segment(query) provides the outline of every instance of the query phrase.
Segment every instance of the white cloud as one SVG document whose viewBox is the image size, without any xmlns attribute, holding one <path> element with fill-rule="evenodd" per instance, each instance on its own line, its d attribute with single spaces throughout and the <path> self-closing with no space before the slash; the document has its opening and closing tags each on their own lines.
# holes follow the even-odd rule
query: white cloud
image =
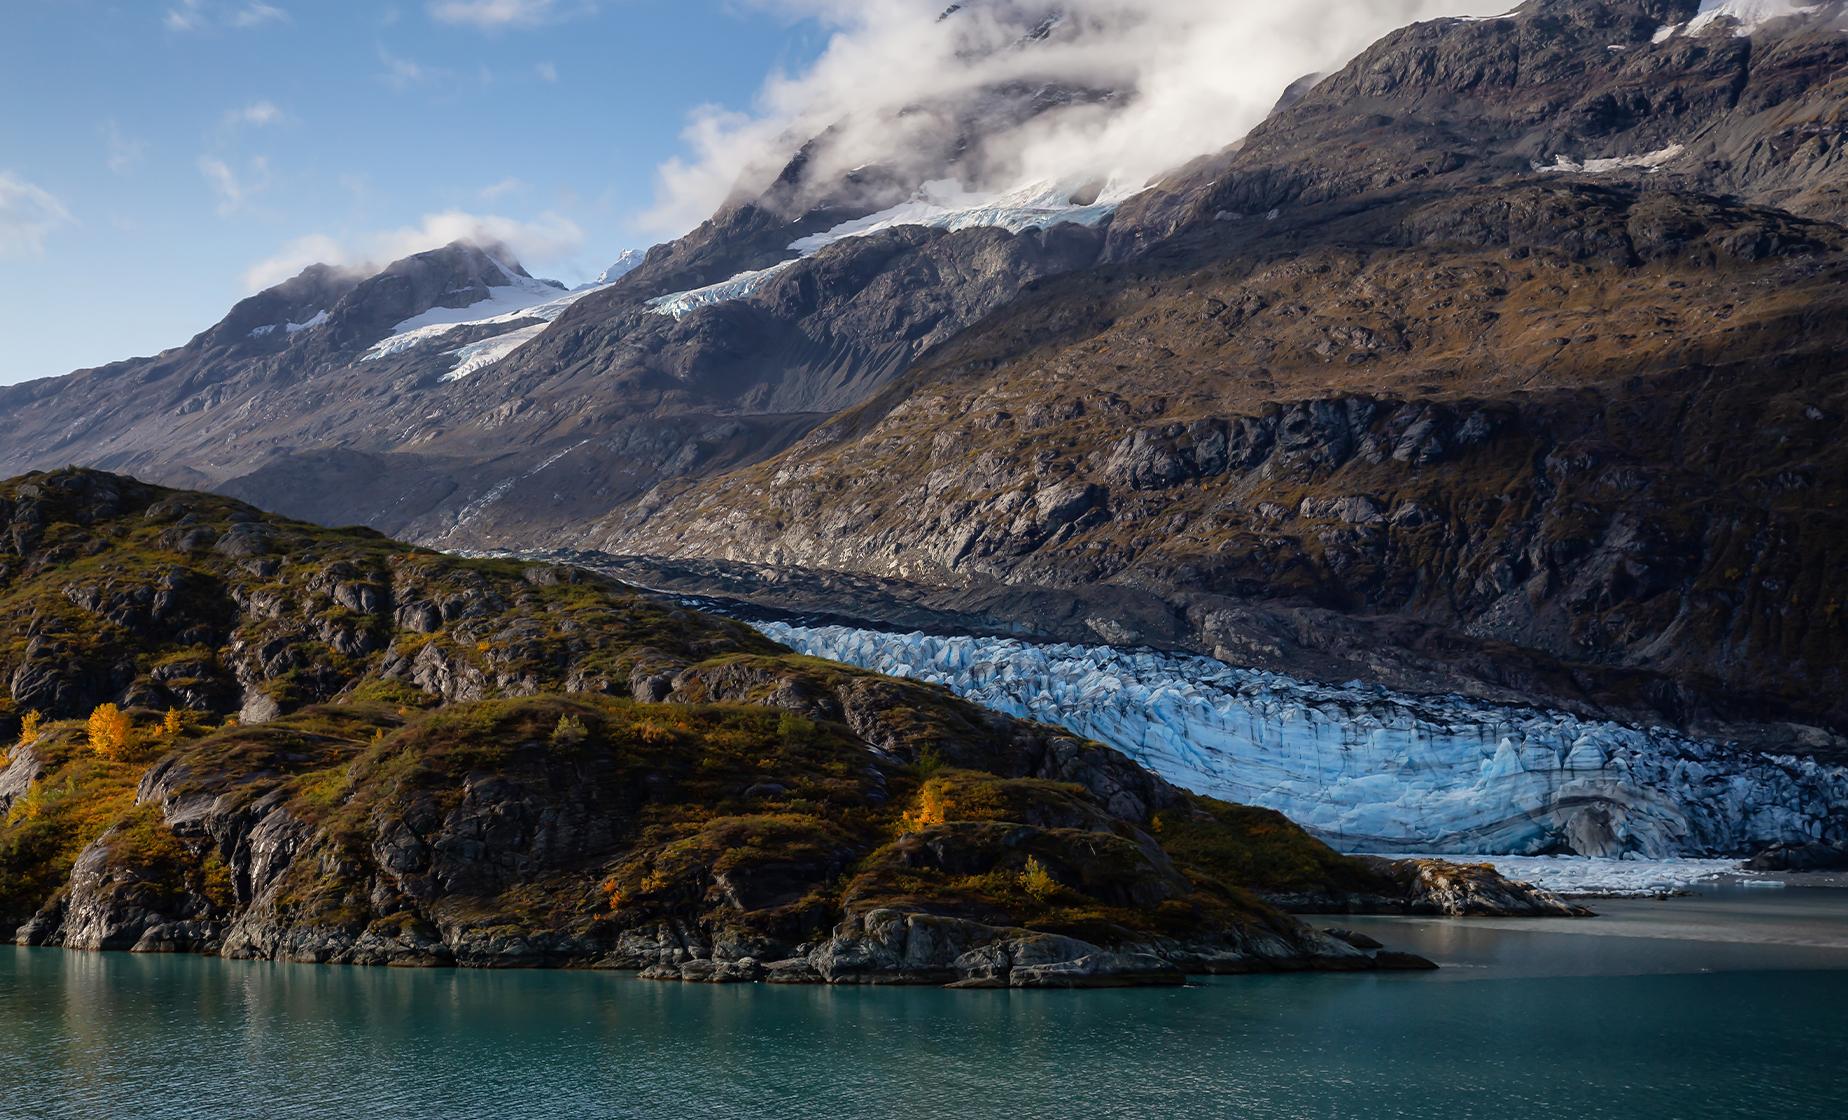
<svg viewBox="0 0 1848 1120">
<path fill-rule="evenodd" d="M 114 118 L 105 121 L 101 129 L 106 149 L 106 165 L 113 174 L 124 175 L 136 168 L 145 156 L 148 146 L 145 141 L 128 137 Z"/>
<path fill-rule="evenodd" d="M 489 29 L 543 24 L 573 13 L 568 11 L 555 0 L 433 0 L 427 5 L 430 16 L 440 22 Z M 590 5 L 580 5 L 575 10 L 580 12 L 588 9 Z"/>
<path fill-rule="evenodd" d="M 557 68 L 553 62 L 539 62 L 535 67 L 535 71 L 540 79 L 547 83 L 557 83 L 559 76 Z"/>
<path fill-rule="evenodd" d="M 274 103 L 267 100 L 261 100 L 226 113 L 225 120 L 226 125 L 245 125 L 257 127 L 264 127 L 280 123 L 285 119 L 285 113 Z"/>
<path fill-rule="evenodd" d="M 684 133 L 687 154 L 660 167 L 656 205 L 641 221 L 656 233 L 673 234 L 705 218 L 741 184 L 760 187 L 806 140 L 830 132 L 828 147 L 817 154 L 816 172 L 825 177 L 870 162 L 913 173 L 942 168 L 942 136 L 976 108 L 983 91 L 1010 84 L 1030 89 L 1058 85 L 1126 93 L 1101 104 L 1075 104 L 987 137 L 985 146 L 963 157 L 971 188 L 1005 189 L 1048 180 L 1087 182 L 1103 179 L 1132 187 L 1237 140 L 1265 117 L 1286 85 L 1306 74 L 1337 68 L 1383 34 L 1414 19 L 1453 14 L 1498 15 L 1512 0 L 1013 0 L 985 0 L 945 15 L 944 4 L 921 0 L 757 0 L 789 15 L 816 19 L 833 35 L 819 59 L 801 72 L 772 74 L 746 114 L 710 105 L 692 113 Z M 1026 42 L 1056 8 L 1064 15 L 1041 41 Z"/>
<path fill-rule="evenodd" d="M 525 192 L 528 188 L 528 184 L 517 178 L 510 177 L 482 189 L 479 194 L 482 199 L 488 201 L 494 201 L 510 195 Z"/>
<path fill-rule="evenodd" d="M 569 219 L 550 211 L 530 221 L 452 210 L 425 216 L 418 225 L 341 237 L 318 233 L 294 239 L 271 257 L 252 266 L 242 277 L 249 290 L 258 291 L 295 275 L 308 266 L 319 263 L 368 273 L 406 256 L 462 241 L 485 246 L 500 245 L 525 264 L 552 262 L 577 252 L 585 241 L 584 231 Z"/>
<path fill-rule="evenodd" d="M 218 197 L 216 208 L 219 216 L 229 216 L 243 210 L 249 201 L 268 188 L 269 174 L 267 160 L 260 156 L 249 159 L 247 172 L 241 173 L 224 160 L 215 157 L 203 156 L 198 161 L 199 170 L 213 188 Z"/>
<path fill-rule="evenodd" d="M 291 22 L 291 18 L 285 10 L 267 3 L 255 2 L 249 4 L 232 16 L 231 23 L 238 28 L 252 28 L 274 23 L 284 23 Z"/>
<path fill-rule="evenodd" d="M 74 224 L 73 217 L 61 201 L 44 189 L 10 172 L 0 171 L 0 258 L 38 256 L 43 254 L 46 238 L 59 228 Z"/>
<path fill-rule="evenodd" d="M 384 81 L 391 87 L 401 91 L 416 85 L 421 85 L 437 75 L 416 61 L 394 55 L 380 46 L 379 51 L 380 62 L 385 66 Z"/>
<path fill-rule="evenodd" d="M 162 21 L 168 29 L 177 32 L 194 32 L 216 27 L 229 27 L 237 29 L 252 29 L 274 24 L 291 23 L 292 19 L 287 11 L 275 5 L 262 2 L 251 2 L 242 4 L 210 3 L 205 0 L 181 0 L 166 11 Z"/>
</svg>

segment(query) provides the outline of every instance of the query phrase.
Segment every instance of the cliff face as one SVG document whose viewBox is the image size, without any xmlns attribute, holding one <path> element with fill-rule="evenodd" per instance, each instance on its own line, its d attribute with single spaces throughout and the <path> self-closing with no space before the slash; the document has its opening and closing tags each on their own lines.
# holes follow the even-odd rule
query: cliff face
<svg viewBox="0 0 1848 1120">
<path fill-rule="evenodd" d="M 0 675 L 12 683 L 0 714 L 12 745 L 0 770 L 0 918 L 23 943 L 360 963 L 599 966 L 683 979 L 947 983 L 1026 986 L 1179 982 L 1185 972 L 1415 965 L 1321 935 L 1254 897 L 1252 890 L 1385 909 L 1454 907 L 1406 870 L 1341 857 L 1278 816 L 1184 793 L 1109 748 L 972 707 L 943 691 L 795 656 L 740 626 L 636 596 L 612 582 L 562 568 L 457 560 L 358 531 L 334 532 L 266 516 L 235 502 L 74 470 L 0 485 Z M 1556 900 L 1487 878 L 1481 894 L 1533 912 L 1566 912 Z"/>
<path fill-rule="evenodd" d="M 1720 21 L 1691 30 L 1694 4 L 1530 3 L 1508 19 L 1425 23 L 1392 36 L 1286 108 L 1239 146 L 1126 203 L 1109 226 L 1108 265 L 1051 282 L 963 336 L 894 388 L 821 426 L 778 458 L 702 485 L 670 487 L 607 520 L 590 543 L 613 553 L 828 569 L 969 591 L 994 604 L 1025 587 L 1068 591 L 1097 638 L 1183 646 L 1259 667 L 1504 698 L 1523 695 L 1578 710 L 1799 746 L 1832 741 L 1848 724 L 1840 699 L 1847 648 L 1841 446 L 1844 248 L 1836 119 L 1848 42 L 1833 11 L 1752 28 Z"/>
</svg>

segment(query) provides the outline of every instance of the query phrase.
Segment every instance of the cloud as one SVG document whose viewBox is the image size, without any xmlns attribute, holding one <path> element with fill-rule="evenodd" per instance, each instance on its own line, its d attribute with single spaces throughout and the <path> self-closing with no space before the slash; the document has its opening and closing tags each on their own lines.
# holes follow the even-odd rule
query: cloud
<svg viewBox="0 0 1848 1120">
<path fill-rule="evenodd" d="M 1457 14 L 1498 15 L 1512 0 L 984 0 L 950 10 L 928 0 L 757 0 L 758 6 L 818 21 L 830 36 L 826 49 L 805 69 L 770 76 L 747 113 L 709 105 L 692 112 L 683 135 L 686 154 L 659 167 L 656 204 L 640 221 L 655 233 L 673 234 L 705 218 L 738 188 L 761 187 L 804 142 L 828 132 L 812 170 L 824 178 L 870 162 L 919 177 L 944 168 L 961 122 L 995 107 L 994 90 L 1059 88 L 1112 92 L 1108 99 L 1081 98 L 1020 124 L 985 126 L 982 146 L 956 155 L 966 188 L 1003 189 L 1049 181 L 1083 183 L 1103 180 L 1134 189 L 1193 158 L 1225 148 L 1262 120 L 1286 86 L 1306 74 L 1335 69 L 1385 33 L 1415 19 Z"/>
<path fill-rule="evenodd" d="M 541 80 L 547 83 L 557 83 L 559 76 L 556 65 L 550 61 L 538 63 L 535 67 L 535 72 Z"/>
<path fill-rule="evenodd" d="M 272 256 L 250 267 L 242 278 L 252 292 L 271 286 L 315 263 L 369 273 L 407 256 L 459 241 L 485 246 L 500 246 L 524 263 L 553 261 L 577 252 L 584 245 L 585 233 L 575 222 L 555 213 L 545 213 L 530 221 L 453 210 L 424 216 L 418 225 L 345 237 L 316 233 L 292 240 Z"/>
<path fill-rule="evenodd" d="M 428 82 L 438 76 L 438 72 L 430 69 L 413 60 L 394 55 L 381 46 L 378 51 L 381 62 L 385 68 L 383 79 L 388 86 L 400 91 Z"/>
<path fill-rule="evenodd" d="M 292 22 L 288 13 L 281 8 L 265 3 L 258 2 L 249 4 L 231 17 L 232 26 L 243 28 L 252 28 L 274 23 L 283 23 Z"/>
<path fill-rule="evenodd" d="M 178 32 L 197 32 L 219 27 L 253 29 L 269 25 L 291 23 L 292 19 L 287 11 L 270 3 L 254 2 L 240 4 L 210 3 L 205 0 L 179 0 L 178 4 L 168 9 L 163 18 L 164 25 L 170 30 Z"/>
<path fill-rule="evenodd" d="M 248 172 L 241 174 L 226 161 L 215 157 L 203 156 L 198 161 L 198 167 L 218 197 L 216 211 L 222 217 L 230 216 L 244 209 L 252 198 L 267 189 L 269 180 L 268 162 L 263 156 L 254 157 L 248 161 Z"/>
<path fill-rule="evenodd" d="M 229 126 L 246 125 L 256 127 L 264 127 L 280 123 L 285 119 L 285 113 L 274 103 L 267 100 L 260 100 L 242 108 L 230 111 L 225 116 L 225 123 Z"/>
<path fill-rule="evenodd" d="M 137 167 L 145 156 L 148 146 L 145 141 L 128 137 L 114 118 L 104 121 L 101 130 L 107 152 L 105 162 L 111 173 L 124 176 Z"/>
<path fill-rule="evenodd" d="M 75 224 L 75 220 L 61 201 L 44 189 L 10 172 L 0 171 L 0 258 L 42 256 L 47 236 L 60 228 Z"/>
<path fill-rule="evenodd" d="M 479 194 L 482 199 L 488 201 L 494 201 L 512 194 L 522 193 L 528 189 L 528 184 L 517 178 L 510 177 L 482 189 Z"/>
<path fill-rule="evenodd" d="M 589 3 L 561 4 L 554 0 L 433 0 L 426 6 L 431 18 L 443 23 L 487 29 L 535 26 L 578 14 L 587 14 L 595 8 Z"/>
</svg>

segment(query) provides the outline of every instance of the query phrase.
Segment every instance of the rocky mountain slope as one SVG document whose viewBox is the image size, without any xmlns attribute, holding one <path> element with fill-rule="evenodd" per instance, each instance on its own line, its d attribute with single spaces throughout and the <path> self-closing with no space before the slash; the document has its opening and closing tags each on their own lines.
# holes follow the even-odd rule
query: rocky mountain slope
<svg viewBox="0 0 1848 1120">
<path fill-rule="evenodd" d="M 1665 35 L 1694 17 L 1691 3 L 1531 3 L 1507 19 L 1423 24 L 1392 36 L 1222 155 L 1125 204 L 1108 226 L 1110 264 L 1050 282 L 964 335 L 891 390 L 822 426 L 782 456 L 704 485 L 663 491 L 610 519 L 595 543 L 613 552 L 836 570 L 939 586 L 1067 589 L 1093 637 L 1189 646 L 1241 664 L 1497 698 L 1538 697 L 1574 709 L 1813 748 L 1843 730 L 1844 562 L 1841 353 L 1848 347 L 1838 128 L 1848 44 L 1832 10 L 1750 29 L 1727 18 Z"/>
<path fill-rule="evenodd" d="M 329 531 L 264 515 L 228 499 L 171 491 L 101 473 L 67 471 L 0 484 L 0 718 L 11 746 L 0 768 L 0 919 L 23 943 L 357 963 L 589 966 L 636 969 L 661 978 L 1041 986 L 1178 982 L 1186 971 L 1422 966 L 1314 931 L 1251 894 L 1362 908 L 1569 912 L 1564 905 L 1478 868 L 1359 861 L 1335 854 L 1277 815 L 1183 793 L 1107 747 L 984 711 L 937 690 L 793 655 L 739 625 L 692 613 L 574 570 L 461 559 L 395 544 L 367 531 Z"/>
<path fill-rule="evenodd" d="M 919 159 L 852 168 L 829 130 L 699 228 L 596 291 L 504 297 L 533 283 L 492 254 L 455 246 L 362 281 L 313 269 L 168 355 L 0 391 L 0 471 L 81 462 L 219 490 L 290 514 L 455 547 L 567 547 L 644 556 L 657 583 L 707 590 L 738 578 L 770 598 L 801 584 L 869 616 L 895 596 L 1035 637 L 1157 644 L 1334 682 L 1358 677 L 1417 692 L 1456 691 L 1807 751 L 1838 749 L 1847 726 L 1841 518 L 1845 244 L 1842 145 L 1848 38 L 1845 5 L 1698 0 L 1531 0 L 1503 18 L 1434 20 L 1395 32 L 1333 75 L 1295 87 L 1261 128 L 1132 196 L 1077 182 L 974 194 L 929 185 L 934 177 L 980 182 L 995 129 L 1128 94 L 1069 83 L 996 83 L 971 102 L 907 113 Z M 1029 51 L 1063 32 L 1041 17 L 1005 49 Z"/>
</svg>

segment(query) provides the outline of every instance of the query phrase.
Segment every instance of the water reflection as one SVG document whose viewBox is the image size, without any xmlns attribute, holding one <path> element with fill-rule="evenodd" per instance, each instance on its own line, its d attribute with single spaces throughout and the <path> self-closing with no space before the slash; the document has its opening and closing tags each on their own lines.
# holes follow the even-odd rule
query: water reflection
<svg viewBox="0 0 1848 1120">
<path fill-rule="evenodd" d="M 1397 940 L 1458 965 L 1436 975 L 1232 977 L 1181 990 L 1049 993 L 664 985 L 613 974 L 391 971 L 0 948 L 0 1114 L 10 1117 L 541 1117 L 842 1116 L 1323 1117 L 1755 1116 L 1840 1117 L 1844 1098 L 1833 1071 L 1848 1023 L 1848 971 L 1789 972 L 1783 949 L 1649 936 L 1570 935 L 1470 922 L 1390 922 Z M 1827 903 L 1786 897 L 1782 917 L 1744 916 L 1732 929 L 1807 927 L 1811 941 L 1831 938 Z M 1678 924 L 1724 934 L 1725 916 L 1672 907 L 1615 922 L 1660 931 Z M 1741 970 L 1701 974 L 1717 960 Z M 1811 944 L 1807 953 L 1848 955 Z"/>
</svg>

